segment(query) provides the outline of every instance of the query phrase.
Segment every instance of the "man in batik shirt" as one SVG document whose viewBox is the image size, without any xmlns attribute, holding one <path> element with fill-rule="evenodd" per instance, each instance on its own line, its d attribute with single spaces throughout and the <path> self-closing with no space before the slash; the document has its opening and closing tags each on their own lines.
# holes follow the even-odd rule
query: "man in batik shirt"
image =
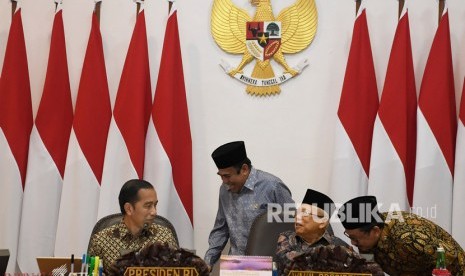
<svg viewBox="0 0 465 276">
<path fill-rule="evenodd" d="M 165 243 L 173 247 L 177 247 L 177 242 L 172 232 L 167 227 L 152 223 L 157 215 L 156 208 L 158 201 L 156 192 L 154 188 L 149 182 L 142 180 L 134 179 L 126 182 L 121 189 L 119 196 L 119 204 L 123 217 L 120 223 L 106 228 L 95 234 L 91 238 L 88 255 L 93 256 L 98 256 L 103 262 L 104 271 L 108 276 L 108 270 L 120 256 L 130 252 L 136 252 L 145 247 L 156 242 Z"/>
<path fill-rule="evenodd" d="M 463 250 L 447 231 L 430 221 L 417 215 L 407 212 L 378 213 L 377 202 L 375 196 L 364 196 L 355 198 L 345 203 L 341 208 L 338 214 L 345 229 L 345 235 L 350 238 L 353 245 L 358 247 L 360 252 L 373 253 L 375 261 L 380 265 L 385 272 L 392 276 L 399 275 L 430 275 L 436 264 L 436 249 L 441 246 L 446 250 L 446 265 L 452 275 L 462 275 L 465 271 L 465 254 Z"/>
<path fill-rule="evenodd" d="M 284 206 L 285 203 L 294 203 L 291 197 L 291 193 L 287 186 L 277 177 L 266 172 L 253 168 L 250 160 L 247 156 L 243 140 L 225 144 L 219 147 L 212 153 L 212 157 L 218 169 L 217 174 L 222 178 L 222 184 L 220 190 L 218 210 L 214 226 L 209 237 L 209 248 L 205 255 L 205 262 L 209 265 L 210 269 L 218 260 L 229 238 L 231 247 L 229 253 L 232 255 L 244 255 L 249 234 L 252 223 L 257 216 L 267 211 L 267 207 L 269 203 L 275 203 Z"/>
<path fill-rule="evenodd" d="M 311 248 L 319 246 L 333 245 L 350 246 L 342 240 L 333 235 L 329 228 L 330 226 L 329 220 L 335 209 L 334 202 L 326 195 L 314 190 L 308 189 L 303 200 L 301 205 L 297 208 L 295 218 L 295 231 L 287 231 L 280 234 L 276 251 L 276 258 L 279 274 L 282 275 L 286 265 L 293 261 L 294 257 L 298 256 L 306 252 Z"/>
</svg>

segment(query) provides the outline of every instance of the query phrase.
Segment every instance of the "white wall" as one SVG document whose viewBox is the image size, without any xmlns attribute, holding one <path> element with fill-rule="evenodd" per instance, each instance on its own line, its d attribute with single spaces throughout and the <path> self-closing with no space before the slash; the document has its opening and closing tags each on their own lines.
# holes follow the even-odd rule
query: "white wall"
<svg viewBox="0 0 465 276">
<path fill-rule="evenodd" d="M 220 59 L 225 59 L 236 66 L 241 57 L 226 54 L 215 43 L 210 34 L 210 14 L 213 0 L 178 0 L 178 16 L 181 38 L 185 78 L 192 132 L 194 165 L 194 197 L 195 243 L 198 254 L 202 257 L 207 247 L 207 239 L 216 214 L 218 192 L 220 180 L 216 175 L 216 169 L 210 157 L 211 152 L 220 144 L 234 140 L 245 140 L 249 156 L 256 167 L 273 173 L 282 178 L 292 191 L 295 200 L 299 202 L 308 186 L 327 193 L 330 172 L 336 114 L 340 94 L 355 15 L 355 2 L 347 0 L 316 0 L 319 16 L 318 32 L 312 45 L 301 53 L 286 57 L 290 65 L 295 66 L 301 59 L 308 58 L 311 64 L 301 75 L 281 86 L 281 94 L 269 97 L 252 97 L 246 93 L 244 85 L 226 75 L 219 66 Z M 54 9 L 53 0 L 22 0 L 24 32 L 26 38 L 34 113 L 37 112 L 45 77 Z M 101 26 L 111 98 L 114 102 L 121 72 L 135 20 L 136 6 L 131 0 L 103 0 L 101 12 Z M 74 101 L 76 97 L 81 69 L 90 28 L 93 0 L 64 0 L 64 18 L 69 70 Z M 379 92 L 381 92 L 390 49 L 397 21 L 397 0 L 365 0 Z M 418 92 L 427 57 L 437 25 L 438 6 L 436 0 L 409 0 L 414 65 Z M 156 87 L 159 64 L 169 4 L 163 0 L 146 0 L 146 14 L 152 82 L 152 88 Z M 465 2 L 461 0 L 448 0 L 457 102 L 460 98 L 465 71 Z M 11 16 L 9 0 L 0 0 L 0 64 L 2 63 Z M 293 0 L 271 0 L 276 15 L 285 7 L 292 4 Z M 253 14 L 253 9 L 247 0 L 234 0 L 233 2 Z"/>
</svg>

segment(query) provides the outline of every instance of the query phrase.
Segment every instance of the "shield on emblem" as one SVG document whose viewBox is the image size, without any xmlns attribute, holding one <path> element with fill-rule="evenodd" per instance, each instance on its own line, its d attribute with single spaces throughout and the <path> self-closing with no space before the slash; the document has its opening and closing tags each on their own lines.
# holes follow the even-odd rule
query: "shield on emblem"
<svg viewBox="0 0 465 276">
<path fill-rule="evenodd" d="M 281 42 L 281 21 L 253 21 L 251 22 L 247 22 L 246 27 L 246 43 L 249 53 L 259 60 L 264 61 L 270 59 L 278 50 L 280 46 Z"/>
</svg>

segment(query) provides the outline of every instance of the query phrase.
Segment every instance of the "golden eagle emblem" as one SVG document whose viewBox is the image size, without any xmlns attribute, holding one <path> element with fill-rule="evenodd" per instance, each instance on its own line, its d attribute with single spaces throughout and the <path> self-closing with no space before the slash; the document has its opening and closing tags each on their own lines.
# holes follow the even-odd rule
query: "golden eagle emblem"
<svg viewBox="0 0 465 276">
<path fill-rule="evenodd" d="M 242 60 L 236 68 L 232 68 L 227 62 L 223 61 L 221 65 L 229 75 L 247 84 L 246 92 L 253 95 L 272 95 L 280 92 L 279 84 L 290 79 L 300 73 L 308 64 L 306 59 L 299 63 L 296 68 L 291 68 L 284 59 L 284 54 L 298 53 L 310 45 L 316 33 L 317 27 L 317 12 L 314 0 L 298 0 L 292 5 L 282 10 L 275 19 L 270 0 L 250 0 L 251 4 L 256 7 L 255 16 L 251 18 L 246 11 L 234 5 L 231 0 L 214 0 L 211 17 L 211 31 L 214 39 L 221 49 L 231 54 L 243 54 Z M 285 68 L 281 75 L 276 76 L 270 63 L 271 58 Z M 256 64 L 250 77 L 243 74 L 243 68 L 255 58 Z"/>
</svg>

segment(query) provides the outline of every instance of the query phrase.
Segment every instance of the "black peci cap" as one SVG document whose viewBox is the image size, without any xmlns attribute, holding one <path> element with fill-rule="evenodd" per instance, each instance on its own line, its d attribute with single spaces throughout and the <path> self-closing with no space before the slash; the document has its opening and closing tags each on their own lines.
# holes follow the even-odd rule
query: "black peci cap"
<svg viewBox="0 0 465 276">
<path fill-rule="evenodd" d="M 222 169 L 230 167 L 235 165 L 246 160 L 247 156 L 244 141 L 234 141 L 236 142 L 231 142 L 223 145 L 219 147 L 213 151 L 212 155 L 211 155 L 218 169 Z"/>
<path fill-rule="evenodd" d="M 302 201 L 302 204 L 305 204 L 314 205 L 328 213 L 329 217 L 330 215 L 330 218 L 335 209 L 335 205 L 332 199 L 326 195 L 320 192 L 311 189 L 307 189 L 305 196 Z"/>
<path fill-rule="evenodd" d="M 338 214 L 339 218 L 345 229 L 354 229 L 361 228 L 366 226 L 384 222 L 380 216 L 378 210 L 377 205 L 377 201 L 375 196 L 360 196 L 352 199 L 343 204 L 339 210 Z"/>
</svg>

